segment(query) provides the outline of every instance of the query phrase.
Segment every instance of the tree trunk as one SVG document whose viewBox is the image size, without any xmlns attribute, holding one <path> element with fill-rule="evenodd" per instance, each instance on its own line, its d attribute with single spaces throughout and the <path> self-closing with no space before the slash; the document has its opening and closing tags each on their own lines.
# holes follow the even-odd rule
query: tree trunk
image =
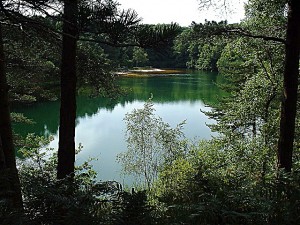
<svg viewBox="0 0 300 225">
<path fill-rule="evenodd" d="M 18 172 L 16 166 L 15 151 L 13 143 L 13 139 L 9 106 L 9 102 L 8 91 L 9 87 L 7 83 L 5 68 L 5 58 L 3 44 L 2 27 L 0 22 L 0 143 L 0 165 L 1 163 L 0 172 L 0 188 L 1 186 L 0 194 L 1 192 L 0 200 L 7 202 L 12 206 L 12 208 L 17 214 L 13 220 L 10 224 L 21 224 L 21 215 L 23 207 L 21 190 L 20 181 L 18 176 Z"/>
<path fill-rule="evenodd" d="M 75 152 L 75 131 L 76 109 L 76 56 L 77 34 L 78 34 L 77 27 L 77 18 L 78 4 L 77 0 L 66 0 L 64 3 L 63 38 L 62 56 L 61 73 L 61 101 L 60 116 L 59 139 L 58 159 L 57 176 L 58 179 L 63 179 L 69 176 L 72 178 L 74 174 Z"/>
<path fill-rule="evenodd" d="M 299 71 L 299 63 L 300 41 L 300 0 L 290 0 L 288 5 L 289 9 L 288 14 L 288 20 L 286 38 L 286 53 L 285 57 L 284 78 L 284 94 L 281 107 L 281 111 L 280 130 L 278 146 L 278 164 L 279 168 L 284 168 L 287 172 L 291 171 L 292 167 L 293 146 L 295 130 L 295 126 L 296 114 L 298 81 Z"/>
</svg>

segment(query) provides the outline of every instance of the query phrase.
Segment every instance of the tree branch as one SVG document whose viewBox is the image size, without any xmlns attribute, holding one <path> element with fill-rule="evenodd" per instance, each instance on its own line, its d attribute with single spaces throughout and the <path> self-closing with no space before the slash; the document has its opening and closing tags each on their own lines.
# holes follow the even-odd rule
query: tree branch
<svg viewBox="0 0 300 225">
<path fill-rule="evenodd" d="M 92 42 L 96 43 L 103 44 L 114 47 L 144 47 L 140 44 L 136 43 L 125 43 L 119 44 L 121 43 L 115 43 L 107 41 L 94 39 L 88 38 L 80 38 L 77 40 L 87 42 Z"/>
<path fill-rule="evenodd" d="M 286 44 L 286 40 L 281 38 L 269 36 L 261 35 L 255 35 L 242 30 L 236 29 L 234 30 L 227 30 L 223 33 L 232 33 L 237 34 L 242 36 L 247 37 L 258 39 L 262 39 L 266 41 L 271 41 L 278 42 L 284 44 Z"/>
<path fill-rule="evenodd" d="M 213 21 L 206 21 L 203 25 L 202 23 L 198 24 L 194 23 L 192 24 L 194 33 L 195 34 L 195 38 L 199 38 L 199 36 L 204 37 L 208 37 L 222 35 L 226 34 L 229 35 L 235 35 L 257 39 L 261 39 L 265 41 L 271 41 L 286 44 L 286 40 L 285 39 L 271 36 L 253 34 L 246 30 L 242 29 L 242 28 L 235 25 L 228 25 L 226 21 L 217 22 Z"/>
</svg>

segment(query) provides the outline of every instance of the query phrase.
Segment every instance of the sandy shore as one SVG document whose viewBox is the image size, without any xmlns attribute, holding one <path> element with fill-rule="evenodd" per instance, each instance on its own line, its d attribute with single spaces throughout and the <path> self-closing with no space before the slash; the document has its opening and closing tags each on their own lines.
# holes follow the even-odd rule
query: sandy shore
<svg viewBox="0 0 300 225">
<path fill-rule="evenodd" d="M 184 74 L 185 72 L 185 70 L 175 69 L 162 69 L 153 68 L 149 69 L 136 69 L 123 72 L 117 72 L 116 74 L 121 76 L 125 76 L 132 77 L 130 76 L 139 77 L 156 76 L 171 75 L 180 74 Z"/>
</svg>

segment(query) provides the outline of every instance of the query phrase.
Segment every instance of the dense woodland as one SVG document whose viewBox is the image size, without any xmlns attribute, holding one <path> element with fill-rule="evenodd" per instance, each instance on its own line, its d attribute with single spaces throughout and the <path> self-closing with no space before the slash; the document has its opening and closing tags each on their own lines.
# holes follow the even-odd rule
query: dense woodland
<svg viewBox="0 0 300 225">
<path fill-rule="evenodd" d="M 0 0 L 0 224 L 103 224 L 107 225 L 186 224 L 264 224 L 300 224 L 300 132 L 298 88 L 299 77 L 300 27 L 300 2 L 296 0 L 248 0 L 245 5 L 246 18 L 237 24 L 229 24 L 225 21 L 219 22 L 192 23 L 188 28 L 175 24 L 144 25 L 134 10 L 120 10 L 117 2 L 110 0 L 76 1 L 42 0 L 36 1 Z M 94 95 L 102 95 L 115 101 L 125 92 L 117 85 L 117 72 L 144 66 L 160 68 L 188 68 L 200 70 L 216 71 L 226 78 L 227 82 L 222 87 L 228 94 L 206 114 L 218 122 L 209 128 L 219 133 L 217 137 L 195 143 L 185 138 L 182 130 L 183 122 L 174 128 L 155 115 L 152 100 L 146 102 L 143 109 L 137 109 L 125 116 L 128 151 L 119 155 L 118 160 L 123 166 L 124 172 L 135 175 L 141 186 L 128 191 L 116 182 L 98 182 L 89 162 L 75 167 L 75 154 L 83 148 L 75 145 L 76 95 L 82 90 L 88 89 Z M 11 123 L 32 123 L 31 119 L 10 111 L 11 104 L 34 104 L 40 101 L 50 101 L 60 99 L 59 147 L 52 156 L 41 150 L 51 141 L 46 137 L 40 137 L 33 134 L 23 137 L 12 131 Z M 199 1 L 201 7 L 214 1 Z M 16 159 L 16 151 L 22 155 L 22 159 Z"/>
</svg>

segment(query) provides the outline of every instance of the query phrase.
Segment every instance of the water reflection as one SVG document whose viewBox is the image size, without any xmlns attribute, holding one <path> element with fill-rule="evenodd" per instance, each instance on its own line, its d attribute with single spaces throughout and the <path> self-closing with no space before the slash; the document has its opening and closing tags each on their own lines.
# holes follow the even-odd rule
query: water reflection
<svg viewBox="0 0 300 225">
<path fill-rule="evenodd" d="M 163 118 L 163 120 L 174 126 L 183 120 L 187 120 L 185 127 L 185 133 L 188 138 L 192 138 L 196 136 L 200 138 L 210 138 L 211 133 L 206 123 L 212 122 L 199 110 L 209 110 L 208 105 L 213 105 L 217 103 L 220 96 L 225 94 L 217 87 L 216 83 L 220 83 L 224 81 L 216 74 L 210 73 L 190 72 L 176 76 L 140 78 L 121 78 L 119 81 L 121 86 L 125 88 L 130 88 L 132 91 L 118 101 L 102 98 L 91 98 L 83 96 L 79 96 L 77 100 L 77 111 L 76 144 L 82 143 L 84 147 L 78 158 L 78 164 L 90 157 L 96 157 L 100 159 L 94 164 L 96 170 L 99 174 L 99 178 L 105 180 L 116 179 L 120 181 L 120 166 L 115 162 L 115 158 L 118 153 L 126 150 L 126 144 L 124 139 L 125 125 L 123 119 L 126 113 L 130 112 L 135 108 L 142 108 L 145 101 L 153 94 L 153 100 L 157 114 Z M 35 133 L 41 135 L 50 134 L 54 135 L 54 141 L 49 145 L 56 149 L 58 145 L 59 101 L 40 103 L 30 106 L 15 106 L 14 111 L 22 113 L 35 121 L 35 125 L 14 125 L 14 130 L 18 133 L 25 135 L 28 133 Z"/>
</svg>

